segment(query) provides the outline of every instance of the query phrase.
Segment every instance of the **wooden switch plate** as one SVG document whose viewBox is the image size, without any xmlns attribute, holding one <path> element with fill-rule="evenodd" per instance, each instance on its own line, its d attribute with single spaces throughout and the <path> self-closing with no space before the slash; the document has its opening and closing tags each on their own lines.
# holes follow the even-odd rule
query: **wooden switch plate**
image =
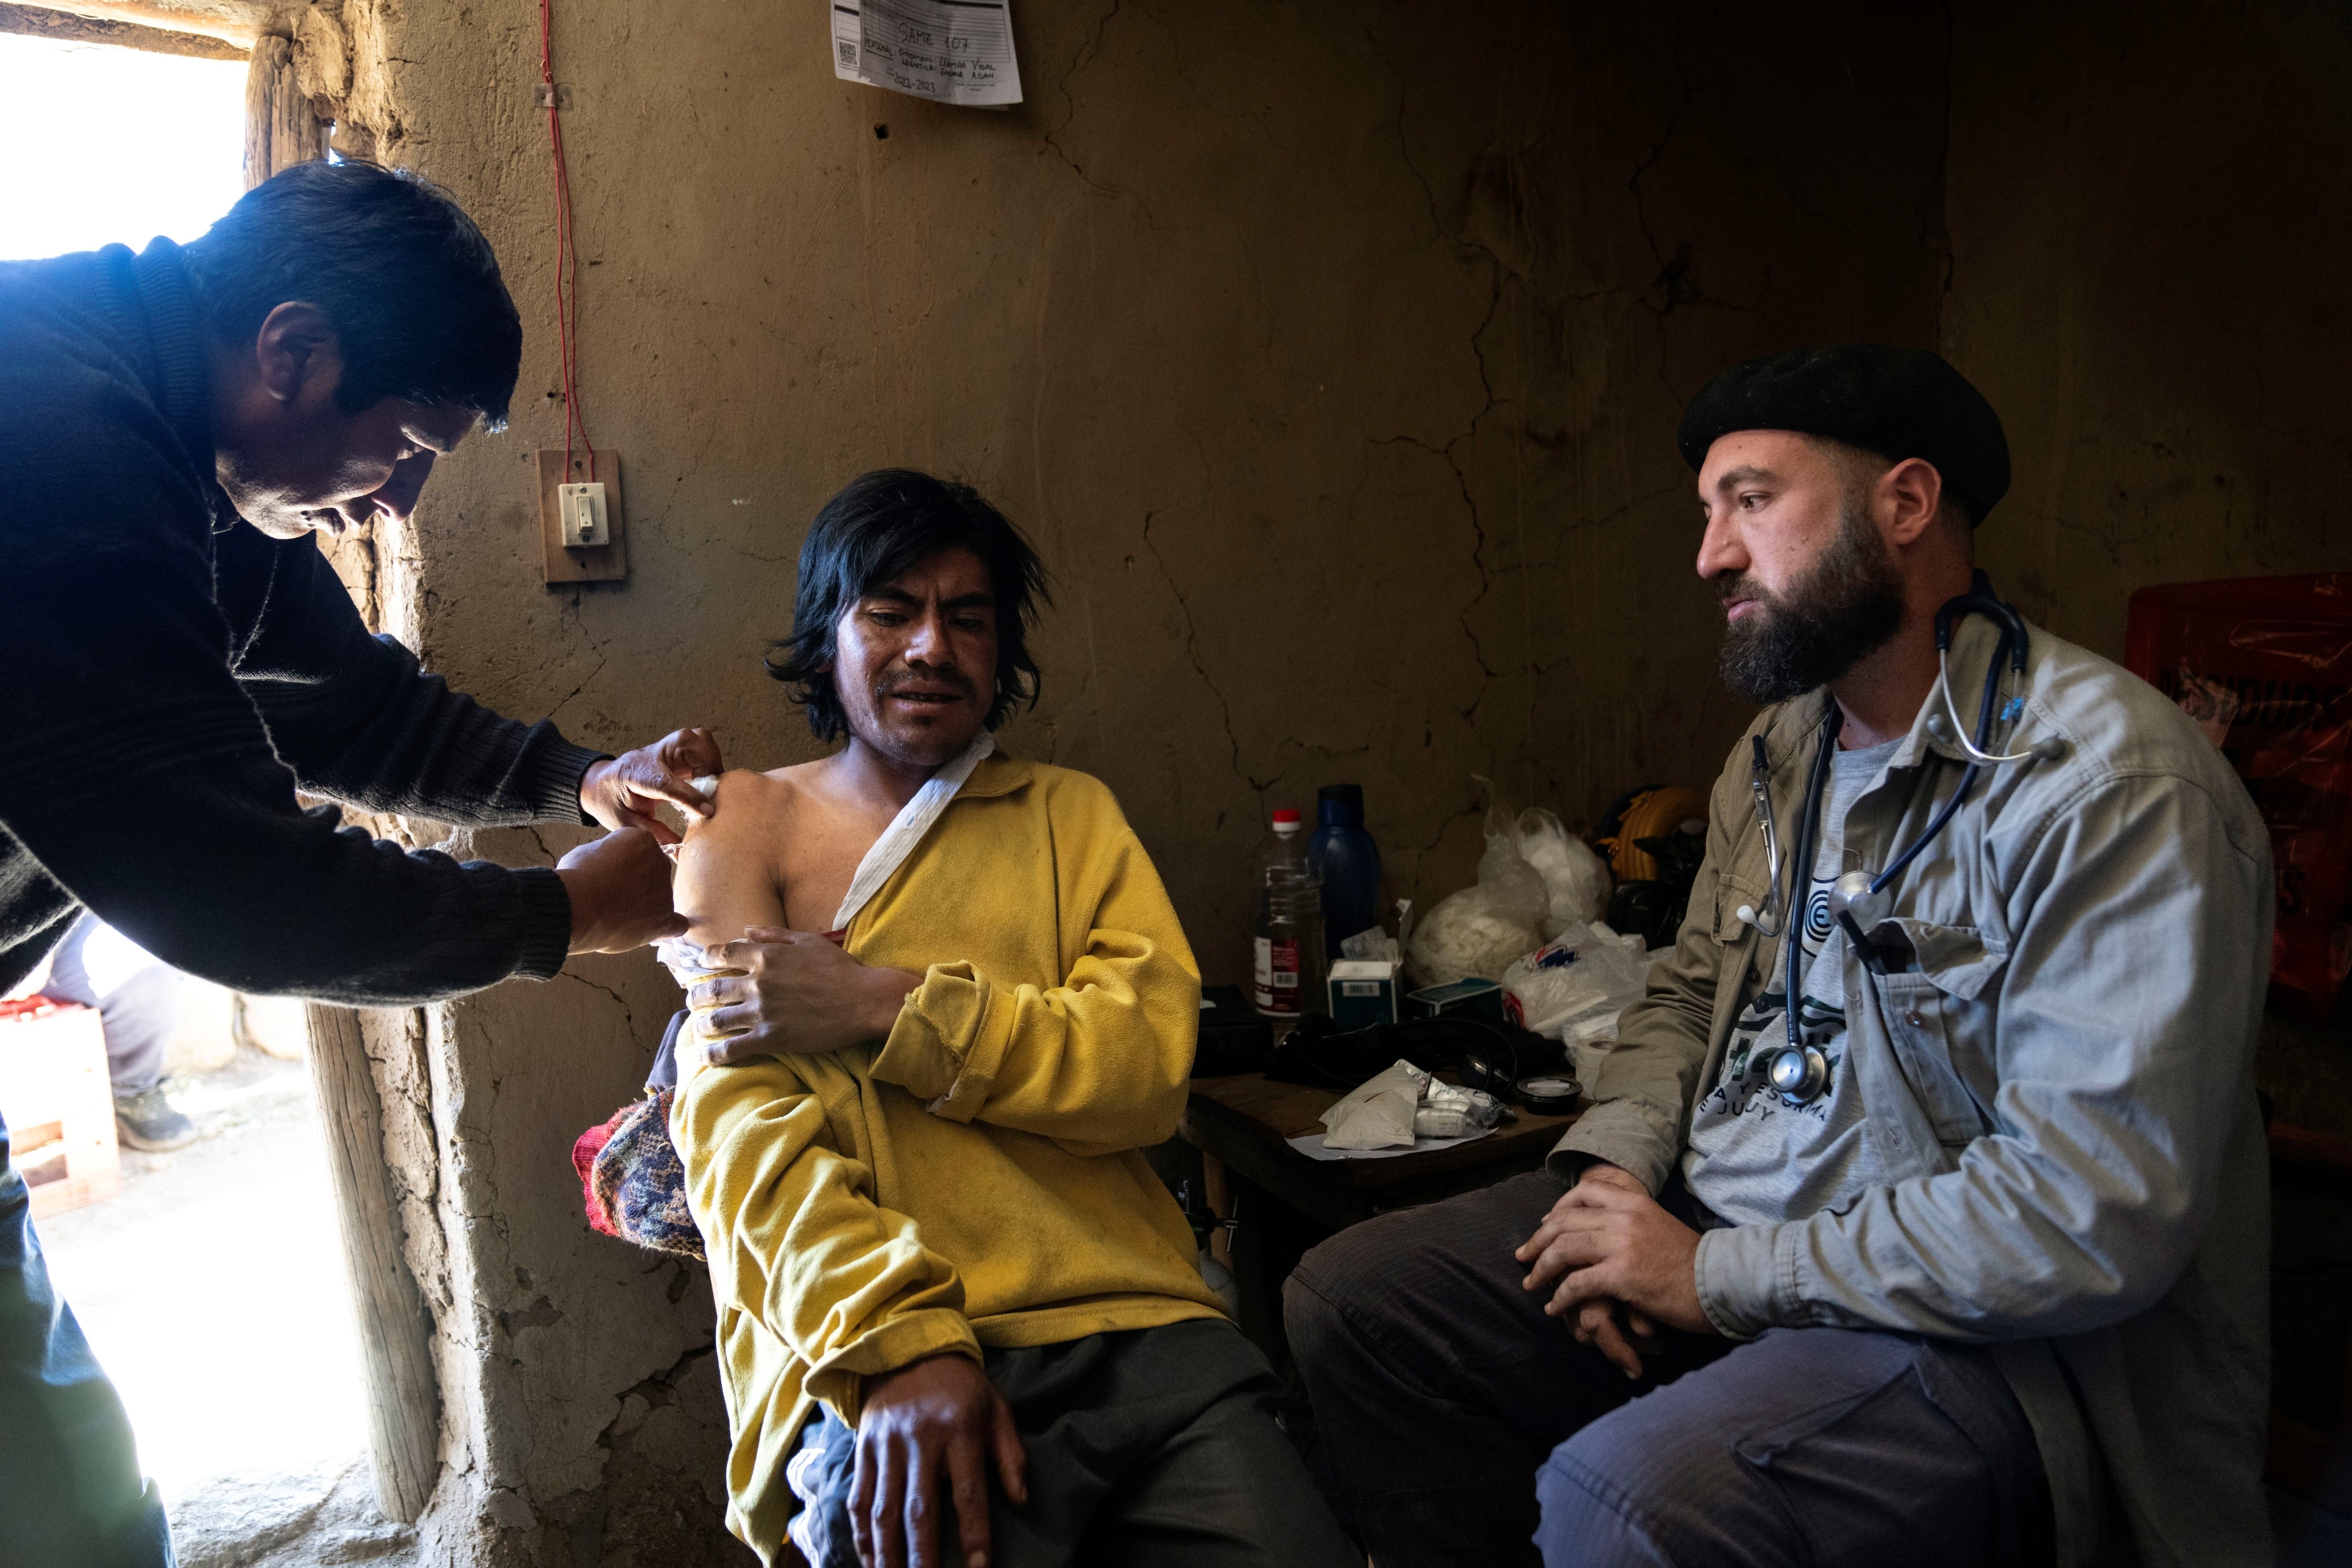
<svg viewBox="0 0 2352 1568">
<path fill-rule="evenodd" d="M 621 485 L 621 466 L 616 452 L 599 449 L 594 454 L 594 480 L 606 488 L 606 523 L 611 543 L 583 549 L 564 547 L 557 504 L 557 488 L 563 483 L 587 482 L 591 477 L 587 451 L 574 448 L 567 477 L 563 449 L 537 449 L 534 455 L 540 494 L 540 512 L 546 584 L 623 580 L 628 575 L 625 513 Z"/>
</svg>

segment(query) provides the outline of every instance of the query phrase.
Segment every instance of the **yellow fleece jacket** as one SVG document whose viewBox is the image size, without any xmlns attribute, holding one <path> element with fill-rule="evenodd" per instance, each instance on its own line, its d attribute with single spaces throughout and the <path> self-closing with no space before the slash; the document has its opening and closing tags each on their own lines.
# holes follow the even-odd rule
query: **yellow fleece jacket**
<svg viewBox="0 0 2352 1568">
<path fill-rule="evenodd" d="M 728 1474 L 730 1529 L 772 1563 L 795 1505 L 782 1475 L 804 1417 L 819 1399 L 855 1426 L 863 1380 L 937 1352 L 1045 1344 L 1221 1314 L 1222 1304 L 1199 1274 L 1192 1231 L 1139 1151 L 1173 1134 L 1184 1103 L 1198 1026 L 1199 973 L 1160 879 L 1108 788 L 1087 774 L 998 755 L 982 763 L 922 843 L 851 923 L 844 945 L 860 962 L 922 973 L 887 1040 L 875 1047 L 701 1068 L 682 1080 L 670 1121 L 717 1296 L 719 1347 L 733 1438 Z"/>
</svg>

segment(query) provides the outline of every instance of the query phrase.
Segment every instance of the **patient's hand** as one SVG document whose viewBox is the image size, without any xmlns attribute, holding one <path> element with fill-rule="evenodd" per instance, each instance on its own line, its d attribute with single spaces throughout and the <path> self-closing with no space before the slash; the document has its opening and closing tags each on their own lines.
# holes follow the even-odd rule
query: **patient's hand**
<svg viewBox="0 0 2352 1568">
<path fill-rule="evenodd" d="M 1700 1333 L 1714 1331 L 1698 1301 L 1694 1271 L 1697 1236 L 1653 1200 L 1638 1179 L 1613 1166 L 1595 1163 L 1557 1204 L 1514 1257 L 1532 1266 L 1524 1288 L 1534 1291 L 1558 1285 L 1544 1310 L 1556 1316 L 1574 1312 L 1576 1339 L 1591 1344 L 1632 1378 L 1641 1374 L 1640 1351 L 1653 1348 L 1656 1321 Z M 1621 1304 L 1627 1317 L 1622 1329 L 1615 1317 Z"/>
<path fill-rule="evenodd" d="M 713 968 L 744 971 L 703 980 L 688 992 L 688 1006 L 697 1014 L 711 1062 L 725 1064 L 761 1055 L 816 1054 L 870 1043 L 888 1037 L 907 995 L 922 981 L 910 972 L 866 966 L 822 934 L 756 926 L 741 940 L 705 948 L 706 962 Z"/>
<path fill-rule="evenodd" d="M 943 1563 L 939 1528 L 943 1479 L 952 1499 L 965 1568 L 985 1568 L 991 1543 L 986 1469 L 992 1458 L 1004 1493 L 1016 1505 L 1025 1502 L 1025 1456 L 1008 1406 L 978 1364 L 961 1353 L 935 1355 L 866 1382 L 857 1431 L 855 1479 L 849 1510 L 856 1551 L 867 1568 L 929 1568 Z"/>
</svg>

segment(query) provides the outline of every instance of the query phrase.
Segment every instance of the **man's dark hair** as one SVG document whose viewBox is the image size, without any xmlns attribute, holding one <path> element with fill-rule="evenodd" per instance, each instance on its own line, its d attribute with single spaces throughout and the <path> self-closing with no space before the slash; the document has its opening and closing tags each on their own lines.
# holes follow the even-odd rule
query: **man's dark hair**
<svg viewBox="0 0 2352 1568">
<path fill-rule="evenodd" d="M 805 708 L 812 730 L 821 741 L 833 742 L 846 731 L 846 717 L 834 683 L 835 629 L 847 607 L 940 550 L 961 546 L 978 557 L 988 572 L 995 599 L 998 655 L 993 700 L 984 723 L 992 731 L 1024 700 L 1034 707 L 1040 674 L 1025 646 L 1025 635 L 1035 624 L 1038 602 L 1052 603 L 1044 565 L 1021 531 L 971 487 L 908 469 L 873 470 L 850 482 L 820 509 L 802 548 L 793 632 L 772 645 L 765 662 L 770 675 L 792 687 L 792 700 Z"/>
<path fill-rule="evenodd" d="M 522 327 L 488 242 L 452 197 L 422 177 L 360 161 L 305 163 L 287 169 L 250 191 L 184 253 L 213 333 L 230 342 L 249 342 L 278 304 L 299 300 L 320 308 L 340 335 L 346 369 L 336 397 L 343 410 L 356 414 L 388 396 L 477 411 L 493 431 L 504 426 L 518 375 Z"/>
</svg>

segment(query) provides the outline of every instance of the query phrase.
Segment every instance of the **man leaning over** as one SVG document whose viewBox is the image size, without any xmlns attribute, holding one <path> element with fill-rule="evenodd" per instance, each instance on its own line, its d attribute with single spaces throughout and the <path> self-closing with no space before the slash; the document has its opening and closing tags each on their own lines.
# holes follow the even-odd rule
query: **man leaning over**
<svg viewBox="0 0 2352 1568">
<path fill-rule="evenodd" d="M 803 549 L 793 632 L 772 672 L 793 683 L 818 736 L 847 744 L 821 762 L 720 780 L 714 816 L 688 827 L 678 900 L 715 966 L 745 973 L 699 983 L 688 996 L 727 1066 L 686 1064 L 671 1124 L 710 1266 L 734 1442 L 729 1474 L 731 1527 L 772 1563 L 790 1531 L 814 1568 L 1089 1563 L 1338 1568 L 1349 1552 L 1271 1413 L 1277 1384 L 1200 1277 L 1192 1231 L 1139 1150 L 1171 1136 L 1182 1107 L 1197 1030 L 1199 973 L 1158 874 L 1108 789 L 1086 774 L 995 753 L 990 730 L 1034 685 L 1024 638 L 1043 575 L 1027 542 L 971 489 L 888 469 L 857 479 L 822 510 Z"/>
<path fill-rule="evenodd" d="M 2260 1463 L 2267 1389 L 2265 1166 L 2251 1070 L 2268 958 L 2272 895 L 2264 827 L 2218 750 L 2148 685 L 2036 627 L 1991 751 L 2033 757 L 1982 768 L 1943 832 L 1844 926 L 1828 899 L 1841 872 L 1885 870 L 1958 795 L 1998 633 L 1983 616 L 1962 620 L 1950 647 L 1958 726 L 1936 689 L 1937 607 L 1971 589 L 1972 530 L 2009 484 L 2006 438 L 1982 396 L 1933 353 L 1853 345 L 1750 362 L 1718 376 L 1686 410 L 1680 436 L 1706 520 L 1697 566 L 1727 607 L 1723 671 L 1735 694 L 1771 706 L 1738 744 L 1714 792 L 1706 855 L 1678 942 L 1593 1073 L 1593 1105 L 1537 1175 L 1349 1230 L 1309 1255 L 1286 1287 L 1286 1313 L 1348 1505 L 1381 1567 L 1531 1558 L 1530 1531 L 1547 1563 L 2266 1563 Z M 1810 796 L 1819 852 L 1773 883 L 1752 789 L 1759 739 L 1779 844 L 1791 856 Z M 1787 1045 L 1780 944 L 1761 925 L 1799 939 L 1801 1048 Z"/>
<path fill-rule="evenodd" d="M 0 264 L 0 996 L 35 972 L 86 908 L 159 960 L 234 988 L 362 1005 L 415 1003 L 559 971 L 568 952 L 635 947 L 675 930 L 666 862 L 648 832 L 617 832 L 546 868 L 517 869 L 401 851 L 297 804 L 297 788 L 369 809 L 477 826 L 541 821 L 642 825 L 654 799 L 695 800 L 684 779 L 718 761 L 707 736 L 691 731 L 616 760 L 569 744 L 551 724 L 506 721 L 449 689 L 391 638 L 372 638 L 309 534 L 408 517 L 434 463 L 479 423 L 502 424 L 520 364 L 520 324 L 487 241 L 453 201 L 426 184 L 362 163 L 299 165 L 254 189 L 201 239 Z M 158 1564 L 172 1557 L 161 1507 L 141 1477 L 123 1410 L 48 1276 L 0 1126 L 0 1564 Z"/>
</svg>

